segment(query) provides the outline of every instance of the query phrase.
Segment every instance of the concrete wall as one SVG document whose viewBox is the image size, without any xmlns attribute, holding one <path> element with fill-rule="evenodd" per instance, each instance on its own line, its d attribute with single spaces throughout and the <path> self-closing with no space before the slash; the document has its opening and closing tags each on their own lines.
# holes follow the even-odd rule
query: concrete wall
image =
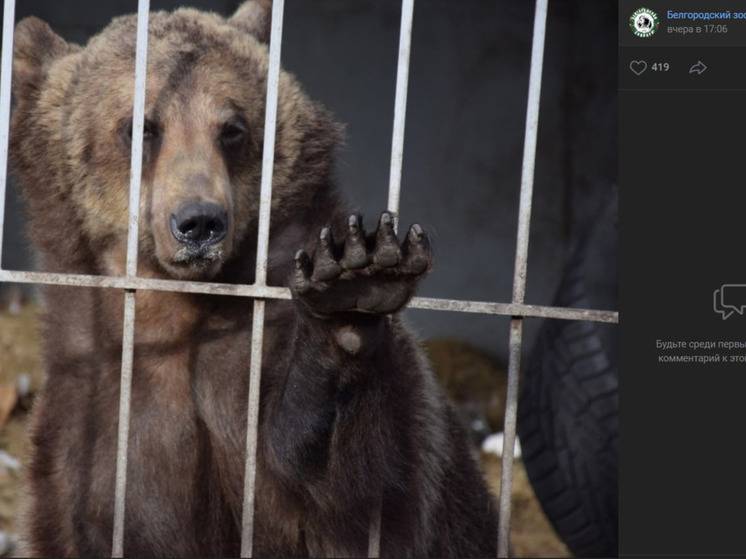
<svg viewBox="0 0 746 559">
<path fill-rule="evenodd" d="M 533 8 L 529 0 L 422 0 L 416 3 L 405 145 L 401 217 L 404 225 L 416 220 L 433 233 L 436 255 L 435 269 L 420 292 L 425 296 L 510 301 Z M 550 5 L 529 263 L 527 303 L 550 304 L 562 274 L 570 239 L 580 224 L 592 220 L 616 177 L 616 35 L 614 2 L 553 1 Z M 398 0 L 287 0 L 283 54 L 284 66 L 298 76 L 312 96 L 324 102 L 347 127 L 347 142 L 339 157 L 337 172 L 341 188 L 371 223 L 386 206 L 400 9 Z M 136 10 L 134 0 L 39 1 L 18 3 L 18 18 L 32 14 L 43 18 L 68 39 L 82 42 L 115 15 Z M 507 318 L 418 311 L 408 311 L 409 318 L 424 336 L 455 336 L 469 340 L 503 359 L 507 353 Z M 14 193 L 10 193 L 6 222 L 5 268 L 29 268 L 30 259 L 19 230 L 22 220 Z M 183 2 L 152 0 L 153 10 L 187 4 L 229 13 L 237 1 Z M 528 321 L 529 343 L 536 329 L 536 321 Z"/>
</svg>

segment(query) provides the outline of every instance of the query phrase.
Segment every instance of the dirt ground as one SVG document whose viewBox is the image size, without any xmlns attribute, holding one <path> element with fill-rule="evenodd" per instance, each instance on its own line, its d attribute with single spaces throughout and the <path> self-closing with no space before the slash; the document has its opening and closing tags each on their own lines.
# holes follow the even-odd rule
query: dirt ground
<svg viewBox="0 0 746 559">
<path fill-rule="evenodd" d="M 37 324 L 37 312 L 35 307 L 27 305 L 20 308 L 17 313 L 11 313 L 6 310 L 0 311 L 0 451 L 23 464 L 26 459 L 28 445 L 27 428 L 28 411 L 30 407 L 32 395 L 42 385 L 42 375 Z M 12 550 L 7 543 L 7 534 L 12 538 L 18 533 L 18 512 L 22 482 L 23 468 L 16 469 L 5 460 L 0 460 L 0 537 L 0 554 L 6 554 Z"/>
<path fill-rule="evenodd" d="M 42 374 L 40 359 L 37 311 L 33 305 L 24 305 L 13 314 L 6 309 L 0 310 L 0 556 L 9 551 L 2 549 L 2 543 L 8 534 L 13 538 L 18 531 L 18 510 L 22 486 L 23 466 L 15 470 L 12 459 L 25 463 L 28 449 L 27 429 L 28 413 L 33 393 L 41 386 Z M 495 398 L 495 394 L 502 395 L 504 388 L 504 373 L 487 357 L 462 342 L 437 340 L 426 343 L 426 347 L 438 373 L 452 398 L 472 414 L 482 414 L 490 429 L 501 422 L 503 410 L 502 397 Z M 558 538 L 544 515 L 532 490 L 522 463 L 518 460 L 514 469 L 513 492 L 512 545 L 517 557 L 570 557 L 568 551 Z M 500 458 L 492 454 L 481 453 L 481 461 L 490 487 L 497 497 L 499 491 L 501 466 Z"/>
<path fill-rule="evenodd" d="M 448 339 L 435 339 L 424 342 L 425 349 L 442 384 L 467 425 L 472 425 L 476 422 L 485 424 L 489 433 L 502 430 L 505 408 L 506 386 L 506 372 L 489 356 L 460 340 Z M 558 537 L 544 514 L 531 486 L 522 462 L 516 459 L 514 467 L 512 495 L 513 504 L 511 544 L 516 557 L 571 557 L 570 553 Z M 480 455 L 482 467 L 489 485 L 497 500 L 501 483 L 501 457 L 483 451 Z"/>
</svg>

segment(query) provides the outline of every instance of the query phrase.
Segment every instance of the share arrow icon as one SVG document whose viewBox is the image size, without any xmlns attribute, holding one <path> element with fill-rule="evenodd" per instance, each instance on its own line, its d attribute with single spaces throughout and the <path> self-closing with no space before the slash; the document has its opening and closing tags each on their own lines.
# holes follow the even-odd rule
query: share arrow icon
<svg viewBox="0 0 746 559">
<path fill-rule="evenodd" d="M 692 65 L 689 70 L 689 74 L 697 73 L 695 74 L 700 75 L 703 73 L 707 70 L 707 67 L 700 59 L 696 64 Z"/>
</svg>

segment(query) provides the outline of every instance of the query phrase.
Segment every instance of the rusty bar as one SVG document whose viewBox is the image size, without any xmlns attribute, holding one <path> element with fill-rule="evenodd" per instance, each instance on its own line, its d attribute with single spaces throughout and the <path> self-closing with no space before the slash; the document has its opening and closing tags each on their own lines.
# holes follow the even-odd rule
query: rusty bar
<svg viewBox="0 0 746 559">
<path fill-rule="evenodd" d="M 11 97 L 12 65 L 13 61 L 13 45 L 15 18 L 15 0 L 4 0 L 2 53 L 0 83 L 0 269 L 2 269 L 3 239 L 5 207 L 6 198 L 9 136 Z"/>
<path fill-rule="evenodd" d="M 416 297 L 408 304 L 408 308 L 415 309 L 496 315 L 532 317 L 610 323 L 618 323 L 618 312 L 607 310 L 583 309 L 508 303 L 489 302 L 420 297 Z"/>
<path fill-rule="evenodd" d="M 272 12 L 265 114 L 265 122 L 257 247 L 255 285 L 258 289 L 266 287 L 267 268 L 275 142 L 280 70 L 284 0 L 274 0 L 272 4 Z M 242 524 L 241 557 L 252 557 L 255 498 L 256 466 L 256 452 L 258 433 L 258 423 L 264 327 L 265 301 L 258 299 L 254 301 L 252 328 L 250 373 L 247 409 L 247 423 Z"/>
<path fill-rule="evenodd" d="M 523 304 L 525 296 L 527 264 L 537 139 L 544 49 L 548 0 L 536 0 L 531 55 L 522 169 L 512 303 Z M 512 484 L 516 430 L 517 407 L 523 326 L 523 318 L 515 315 L 511 321 L 509 347 L 509 360 L 504 428 L 504 438 L 499 506 L 500 517 L 497 556 L 501 558 L 508 557 L 510 546 L 510 531 Z"/>
<path fill-rule="evenodd" d="M 112 546 L 112 557 L 119 558 L 124 557 L 123 545 L 125 510 L 127 461 L 131 390 L 131 382 L 133 366 L 134 347 L 135 305 L 135 292 L 127 289 L 124 300 L 124 309 L 121 368 L 119 413 L 117 443 L 117 458 L 116 463 L 114 524 Z"/>
<path fill-rule="evenodd" d="M 139 218 L 140 212 L 140 189 L 141 183 L 147 63 L 149 0 L 138 0 L 134 95 L 133 106 L 133 124 L 129 199 L 128 234 L 126 270 L 127 278 L 134 278 L 137 274 Z M 123 547 L 125 514 L 130 406 L 131 402 L 131 388 L 134 356 L 135 314 L 135 290 L 127 290 L 124 299 L 124 309 L 119 412 L 115 488 L 112 557 L 124 557 Z"/>
<path fill-rule="evenodd" d="M 247 426 L 246 458 L 244 480 L 244 494 L 242 522 L 241 558 L 253 557 L 253 539 L 256 469 L 256 451 L 258 431 L 259 388 L 264 330 L 265 301 L 261 299 L 254 300 L 253 311 L 251 349 L 250 357 L 251 361 L 248 407 Z"/>
<path fill-rule="evenodd" d="M 290 290 L 280 287 L 169 280 L 162 279 L 117 277 L 0 270 L 0 282 L 32 284 L 59 285 L 63 286 L 145 290 L 190 293 L 286 300 L 291 298 Z M 617 311 L 557 307 L 508 303 L 416 297 L 409 303 L 408 308 L 424 310 L 510 316 L 518 316 L 609 323 L 618 323 L 619 316 Z"/>
<path fill-rule="evenodd" d="M 75 274 L 56 274 L 50 273 L 0 270 L 0 282 L 67 286 L 121 289 L 131 289 L 231 296 L 277 299 L 290 299 L 291 295 L 287 288 L 238 284 L 231 284 L 191 281 L 119 276 L 102 276 Z"/>
<path fill-rule="evenodd" d="M 510 325 L 509 358 L 509 368 L 506 393 L 506 404 L 504 424 L 504 436 L 499 505 L 500 511 L 498 542 L 498 557 L 508 557 L 510 542 L 511 493 L 513 474 L 513 460 L 515 441 L 520 364 L 522 344 L 523 320 L 520 316 L 511 320 Z M 507 461 L 505 455 L 509 455 Z"/>
</svg>

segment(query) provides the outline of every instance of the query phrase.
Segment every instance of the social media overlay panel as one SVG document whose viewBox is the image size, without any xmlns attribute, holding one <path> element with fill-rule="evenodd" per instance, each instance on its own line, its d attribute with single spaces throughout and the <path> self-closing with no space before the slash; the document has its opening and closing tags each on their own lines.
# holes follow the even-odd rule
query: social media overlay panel
<svg viewBox="0 0 746 559">
<path fill-rule="evenodd" d="M 619 4 L 619 37 L 620 49 L 619 82 L 621 89 L 746 89 L 746 2 L 726 0 L 689 0 L 637 2 L 622 0 Z"/>
<path fill-rule="evenodd" d="M 743 497 L 746 493 L 746 456 L 741 449 L 746 419 L 746 263 L 742 248 L 746 234 L 746 160 L 743 133 L 746 128 L 746 1 L 689 0 L 622 2 L 619 13 L 619 81 L 621 249 L 622 461 L 620 497 L 622 555 L 746 555 L 742 524 Z"/>
</svg>

